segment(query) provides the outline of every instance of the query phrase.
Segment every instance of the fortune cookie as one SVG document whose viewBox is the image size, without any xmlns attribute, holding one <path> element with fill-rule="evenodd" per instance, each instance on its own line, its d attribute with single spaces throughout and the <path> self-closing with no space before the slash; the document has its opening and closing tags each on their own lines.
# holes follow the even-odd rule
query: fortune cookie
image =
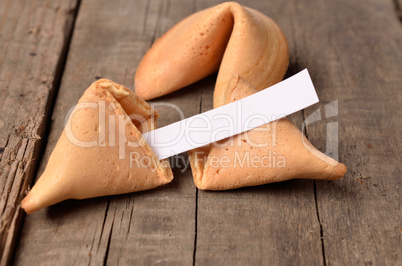
<svg viewBox="0 0 402 266">
<path fill-rule="evenodd" d="M 289 58 L 287 41 L 281 30 L 270 18 L 255 10 L 233 2 L 227 2 L 191 15 L 177 24 L 156 41 L 144 56 L 137 69 L 135 77 L 135 90 L 136 94 L 146 100 L 152 99 L 172 92 L 195 82 L 219 70 L 214 93 L 214 108 L 219 107 L 223 104 L 222 100 L 228 84 L 233 74 L 238 74 L 250 82 L 258 90 L 264 89 L 276 83 L 281 81 L 287 69 Z"/>
<path fill-rule="evenodd" d="M 34 186 L 23 200 L 21 206 L 28 214 L 40 209 L 68 199 L 81 199 L 146 190 L 168 183 L 174 178 L 168 160 L 159 160 L 142 136 L 142 134 L 155 128 L 157 115 L 147 103 L 131 91 L 123 86 L 106 79 L 101 79 L 92 84 L 85 92 L 74 109 L 51 155 L 44 171 Z"/>
<path fill-rule="evenodd" d="M 345 166 L 315 149 L 298 128 L 286 118 L 278 120 L 213 144 L 190 151 L 189 156 L 195 184 L 199 189 L 208 190 L 225 190 L 258 185 L 298 178 L 303 179 L 318 179 L 335 180 L 341 178 L 346 172 Z M 234 75 L 228 86 L 223 98 L 225 104 L 241 99 L 258 91 L 238 75 Z"/>
</svg>

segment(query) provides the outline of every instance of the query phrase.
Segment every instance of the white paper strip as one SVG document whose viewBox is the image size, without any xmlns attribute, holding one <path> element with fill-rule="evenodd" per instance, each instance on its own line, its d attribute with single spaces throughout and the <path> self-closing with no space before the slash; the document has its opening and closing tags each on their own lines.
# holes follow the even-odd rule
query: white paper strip
<svg viewBox="0 0 402 266">
<path fill-rule="evenodd" d="M 162 159 L 224 139 L 252 129 L 284 117 L 307 107 L 319 101 L 312 82 L 307 70 L 305 69 L 297 74 L 277 84 L 252 95 L 235 102 L 220 107 L 180 121 L 144 134 L 143 136 L 160 159 Z"/>
</svg>

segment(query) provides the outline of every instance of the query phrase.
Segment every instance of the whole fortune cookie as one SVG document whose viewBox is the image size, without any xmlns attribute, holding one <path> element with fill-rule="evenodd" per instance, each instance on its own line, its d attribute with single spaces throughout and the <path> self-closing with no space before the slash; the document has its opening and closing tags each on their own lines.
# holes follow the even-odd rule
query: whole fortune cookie
<svg viewBox="0 0 402 266">
<path fill-rule="evenodd" d="M 248 81 L 258 90 L 264 89 L 282 80 L 288 66 L 289 58 L 287 40 L 278 26 L 270 18 L 256 10 L 246 7 L 234 2 L 227 2 L 201 11 L 182 20 L 159 38 L 147 52 L 138 66 L 135 77 L 135 90 L 136 94 L 146 100 L 152 99 L 172 92 L 195 82 L 219 70 L 214 93 L 214 108 L 223 105 L 222 100 L 228 84 L 233 74 L 238 74 Z"/>
</svg>

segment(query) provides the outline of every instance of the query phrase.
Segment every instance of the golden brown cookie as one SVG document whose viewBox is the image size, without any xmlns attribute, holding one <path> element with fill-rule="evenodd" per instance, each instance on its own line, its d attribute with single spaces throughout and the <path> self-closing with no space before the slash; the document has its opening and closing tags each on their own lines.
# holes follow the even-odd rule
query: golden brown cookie
<svg viewBox="0 0 402 266">
<path fill-rule="evenodd" d="M 250 82 L 258 90 L 264 89 L 282 80 L 287 68 L 289 59 L 287 41 L 279 27 L 268 17 L 257 11 L 234 2 L 227 2 L 191 15 L 177 24 L 156 41 L 139 64 L 135 77 L 135 92 L 146 101 L 172 92 L 195 82 L 219 70 L 214 95 L 214 108 L 219 107 L 223 104 L 222 100 L 228 83 L 235 72 Z"/>
<path fill-rule="evenodd" d="M 199 189 L 208 190 L 225 190 L 258 185 L 298 178 L 303 179 L 318 179 L 335 180 L 341 178 L 346 172 L 345 166 L 315 149 L 298 128 L 286 118 L 278 120 L 213 144 L 190 151 L 189 156 L 195 183 Z M 248 96 L 258 91 L 238 75 L 234 75 L 222 100 L 226 104 Z"/>
<path fill-rule="evenodd" d="M 72 113 L 49 159 L 46 169 L 21 204 L 22 207 L 28 214 L 67 199 L 81 199 L 146 190 L 168 183 L 174 178 L 169 164 L 167 160 L 160 161 L 143 138 L 142 134 L 155 128 L 157 115 L 147 103 L 125 87 L 106 79 L 101 79 L 94 83 L 87 89 Z"/>
</svg>

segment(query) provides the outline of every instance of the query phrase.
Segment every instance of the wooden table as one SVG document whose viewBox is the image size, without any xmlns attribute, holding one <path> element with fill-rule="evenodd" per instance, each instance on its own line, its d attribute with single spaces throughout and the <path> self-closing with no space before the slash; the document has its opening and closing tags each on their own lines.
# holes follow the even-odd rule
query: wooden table
<svg viewBox="0 0 402 266">
<path fill-rule="evenodd" d="M 401 0 L 358 0 L 320 1 L 316 0 L 246 1 L 242 3 L 268 15 L 280 25 L 288 39 L 290 47 L 290 65 L 287 77 L 307 67 L 315 84 L 321 103 L 293 115 L 292 119 L 300 126 L 304 118 L 321 108 L 324 119 L 307 126 L 306 136 L 322 151 L 326 150 L 327 123 L 338 122 L 339 136 L 339 160 L 348 166 L 348 171 L 344 178 L 336 182 L 296 180 L 224 192 L 208 192 L 196 190 L 187 159 L 179 161 L 173 169 L 175 178 L 171 184 L 150 191 L 78 201 L 69 200 L 26 216 L 20 208 L 20 201 L 42 171 L 61 132 L 66 114 L 90 84 L 102 76 L 134 89 L 133 78 L 139 61 L 154 41 L 177 22 L 194 12 L 219 3 L 212 0 L 150 0 L 146 1 L 70 0 L 26 1 L 22 0 L 0 0 L 0 157 L 1 225 L 0 229 L 1 265 L 13 262 L 18 265 L 154 264 L 185 265 L 245 264 L 296 265 L 401 265 L 401 155 L 402 23 Z M 172 103 L 180 107 L 188 117 L 212 108 L 212 94 L 216 76 L 211 76 L 187 88 L 154 101 Z M 167 109 L 161 113 L 159 124 L 165 125 L 180 119 L 175 111 Z M 325 118 L 324 106 L 338 99 L 338 114 L 331 118 Z"/>
</svg>

